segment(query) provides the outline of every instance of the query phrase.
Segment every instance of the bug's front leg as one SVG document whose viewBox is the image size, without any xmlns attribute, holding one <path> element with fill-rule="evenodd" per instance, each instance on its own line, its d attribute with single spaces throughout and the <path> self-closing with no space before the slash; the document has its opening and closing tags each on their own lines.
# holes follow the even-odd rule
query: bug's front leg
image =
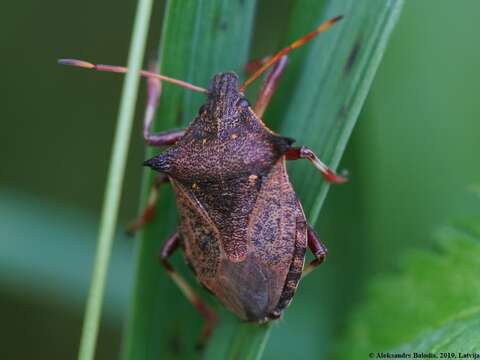
<svg viewBox="0 0 480 360">
<path fill-rule="evenodd" d="M 154 216 L 158 200 L 159 188 L 161 184 L 168 183 L 168 176 L 160 172 L 154 179 L 147 202 L 147 204 L 141 215 L 128 226 L 127 230 L 127 234 L 132 235 L 138 230 L 150 221 Z"/>
<path fill-rule="evenodd" d="M 275 92 L 278 85 L 280 79 L 286 67 L 288 60 L 288 56 L 283 56 L 275 65 L 268 75 L 260 90 L 255 106 L 254 111 L 258 117 L 262 117 L 272 97 Z"/>
<path fill-rule="evenodd" d="M 307 159 L 321 172 L 324 177 L 328 182 L 340 184 L 348 181 L 347 177 L 336 174 L 334 170 L 331 169 L 320 160 L 313 151 L 308 148 L 304 146 L 299 147 L 292 147 L 287 150 L 286 155 L 286 159 L 289 160 Z"/>
<path fill-rule="evenodd" d="M 311 251 L 315 257 L 315 259 L 311 261 L 309 265 L 304 269 L 302 273 L 302 277 L 306 276 L 325 260 L 327 252 L 327 249 L 313 229 L 309 225 L 307 231 L 308 246 Z"/>
<path fill-rule="evenodd" d="M 180 289 L 184 295 L 193 305 L 198 311 L 205 321 L 205 325 L 201 334 L 200 345 L 204 345 L 212 333 L 214 329 L 218 319 L 216 314 L 198 295 L 182 276 L 176 271 L 168 260 L 168 258 L 180 247 L 180 237 L 178 232 L 170 237 L 163 245 L 160 254 L 160 260 L 167 272 Z"/>
<path fill-rule="evenodd" d="M 144 118 L 144 123 L 143 134 L 145 141 L 148 145 L 155 146 L 171 145 L 175 143 L 184 135 L 185 131 L 182 129 L 178 129 L 157 133 L 152 133 L 151 129 L 156 110 L 158 106 L 162 88 L 162 85 L 160 80 L 156 78 L 149 78 L 147 84 L 147 103 Z M 155 71 L 157 70 L 154 65 L 150 70 Z"/>
</svg>

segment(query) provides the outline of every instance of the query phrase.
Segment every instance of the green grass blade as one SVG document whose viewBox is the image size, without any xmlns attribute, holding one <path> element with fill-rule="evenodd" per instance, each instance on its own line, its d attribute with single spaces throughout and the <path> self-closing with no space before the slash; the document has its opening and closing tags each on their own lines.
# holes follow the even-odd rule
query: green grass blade
<svg viewBox="0 0 480 360">
<path fill-rule="evenodd" d="M 297 139 L 297 141 L 310 147 L 330 166 L 336 167 L 339 162 L 366 97 L 367 93 L 386 47 L 389 36 L 397 20 L 403 1 L 395 0 L 373 2 L 362 0 L 330 1 L 322 18 L 328 18 L 343 13 L 345 17 L 337 27 L 310 46 L 294 92 L 281 127 L 282 132 Z M 305 211 L 309 214 L 310 222 L 315 223 L 329 187 L 315 172 L 311 165 L 306 162 L 298 162 L 292 172 L 292 179 L 299 191 Z"/>
<path fill-rule="evenodd" d="M 297 139 L 298 143 L 310 147 L 328 164 L 334 168 L 338 165 L 367 93 L 386 47 L 387 41 L 397 19 L 403 2 L 396 0 L 374 2 L 362 0 L 337 0 L 324 3 L 311 1 L 307 3 L 301 2 L 293 9 L 289 27 L 291 31 L 297 31 L 305 26 L 303 19 L 308 23 L 319 23 L 326 19 L 342 14 L 346 17 L 330 31 L 298 51 L 305 53 L 297 59 L 301 64 L 288 73 L 286 79 L 289 96 L 279 93 L 267 114 L 266 120 L 269 124 L 271 114 L 275 114 L 281 133 Z M 329 187 L 311 165 L 306 161 L 292 164 L 290 175 L 311 224 L 315 224 Z M 261 358 L 265 343 L 270 331 L 270 326 L 262 326 L 256 331 L 249 331 L 250 325 L 245 324 L 240 326 L 233 338 L 229 359 Z M 288 34 L 289 40 L 302 34 Z M 316 18 L 311 14 L 317 14 Z"/>
<path fill-rule="evenodd" d="M 152 0 L 140 0 L 138 4 L 133 31 L 128 60 L 129 71 L 126 76 L 122 93 L 121 101 L 106 187 L 98 238 L 97 250 L 90 291 L 88 297 L 79 352 L 79 359 L 85 360 L 94 359 L 96 342 L 100 321 L 101 310 L 109 261 L 118 214 L 119 205 L 128 151 L 139 80 L 139 73 L 142 63 L 149 24 L 152 4 Z"/>
<path fill-rule="evenodd" d="M 258 360 L 262 357 L 263 351 L 267 343 L 270 332 L 270 325 L 268 324 L 260 325 L 251 323 L 249 324 L 239 324 L 232 342 L 230 344 L 227 359 Z"/>
<path fill-rule="evenodd" d="M 138 237 L 137 269 L 134 292 L 125 332 L 123 355 L 124 359 L 196 359 L 200 354 L 195 348 L 200 332 L 202 321 L 194 308 L 186 300 L 159 264 L 157 255 L 161 245 L 169 234 L 174 231 L 176 223 L 176 210 L 173 197 L 168 186 L 161 190 L 156 219 Z M 201 86 L 206 86 L 213 74 L 222 71 L 234 70 L 239 73 L 247 60 L 255 5 L 255 0 L 228 2 L 219 0 L 213 1 L 190 1 L 168 1 L 164 21 L 160 48 L 161 72 L 167 75 L 188 81 Z M 165 83 L 155 126 L 157 130 L 183 126 L 189 123 L 196 114 L 200 105 L 205 99 L 203 95 L 177 87 Z M 174 264 L 191 284 L 196 284 L 179 253 L 173 259 Z M 150 170 L 144 178 L 144 203 L 150 186 L 151 176 Z M 156 151 L 149 150 L 147 156 L 153 155 Z"/>
</svg>

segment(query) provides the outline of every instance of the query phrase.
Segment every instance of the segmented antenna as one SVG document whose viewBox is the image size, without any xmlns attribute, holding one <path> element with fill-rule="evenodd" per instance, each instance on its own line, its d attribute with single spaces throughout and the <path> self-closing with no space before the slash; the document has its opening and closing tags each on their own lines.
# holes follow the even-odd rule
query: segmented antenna
<svg viewBox="0 0 480 360">
<path fill-rule="evenodd" d="M 99 64 L 94 64 L 86 61 L 75 59 L 59 59 L 58 62 L 59 64 L 73 66 L 100 71 L 119 73 L 126 73 L 128 70 L 128 68 L 119 66 Z M 141 76 L 149 78 L 155 78 L 167 82 L 178 85 L 185 88 L 195 91 L 203 93 L 207 93 L 207 89 L 189 83 L 184 81 L 165 76 L 151 71 L 141 70 L 140 73 Z"/>
<path fill-rule="evenodd" d="M 312 39 L 318 34 L 327 30 L 337 22 L 343 18 L 343 15 L 340 15 L 324 22 L 315 29 L 304 36 L 298 39 L 292 43 L 288 46 L 279 51 L 275 54 L 257 70 L 241 85 L 240 90 L 243 91 L 255 80 L 263 73 L 282 58 L 293 50 L 301 46 Z"/>
</svg>

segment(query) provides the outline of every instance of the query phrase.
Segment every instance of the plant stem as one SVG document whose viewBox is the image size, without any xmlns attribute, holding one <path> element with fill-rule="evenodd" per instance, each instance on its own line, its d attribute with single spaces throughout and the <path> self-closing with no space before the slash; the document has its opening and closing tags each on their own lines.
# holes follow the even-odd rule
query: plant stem
<svg viewBox="0 0 480 360">
<path fill-rule="evenodd" d="M 253 323 L 239 323 L 236 332 L 235 336 L 230 346 L 228 357 L 229 360 L 239 359 L 250 360 L 260 360 L 268 340 L 271 329 L 271 324 L 269 323 L 260 325 Z"/>
<path fill-rule="evenodd" d="M 125 170 L 138 87 L 140 77 L 139 73 L 142 63 L 149 24 L 152 5 L 152 0 L 139 0 L 136 13 L 128 60 L 129 71 L 126 76 L 124 83 L 110 163 L 98 236 L 96 255 L 90 290 L 87 302 L 78 359 L 83 360 L 89 360 L 94 358 L 96 343 L 100 320 L 102 302 L 105 288 L 106 278 L 118 213 L 119 204 Z"/>
</svg>

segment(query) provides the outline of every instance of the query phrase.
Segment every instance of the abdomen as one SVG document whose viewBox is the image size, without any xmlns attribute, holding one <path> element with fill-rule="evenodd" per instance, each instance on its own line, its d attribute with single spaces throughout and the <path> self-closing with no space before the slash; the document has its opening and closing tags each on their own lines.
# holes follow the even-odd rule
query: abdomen
<svg viewBox="0 0 480 360">
<path fill-rule="evenodd" d="M 177 202 L 181 218 L 180 232 L 185 245 L 185 256 L 193 268 L 200 282 L 213 292 L 224 305 L 243 320 L 254 321 L 267 320 L 288 305 L 301 275 L 306 245 L 306 223 L 304 214 L 289 181 L 283 156 L 272 168 L 270 172 L 261 179 L 261 183 L 250 203 L 250 208 L 244 220 L 232 212 L 228 219 L 231 231 L 222 231 L 226 224 L 218 224 L 209 214 L 209 210 L 197 199 L 186 193 L 182 186 L 174 183 L 177 191 Z M 252 177 L 247 181 L 258 180 Z"/>
</svg>

